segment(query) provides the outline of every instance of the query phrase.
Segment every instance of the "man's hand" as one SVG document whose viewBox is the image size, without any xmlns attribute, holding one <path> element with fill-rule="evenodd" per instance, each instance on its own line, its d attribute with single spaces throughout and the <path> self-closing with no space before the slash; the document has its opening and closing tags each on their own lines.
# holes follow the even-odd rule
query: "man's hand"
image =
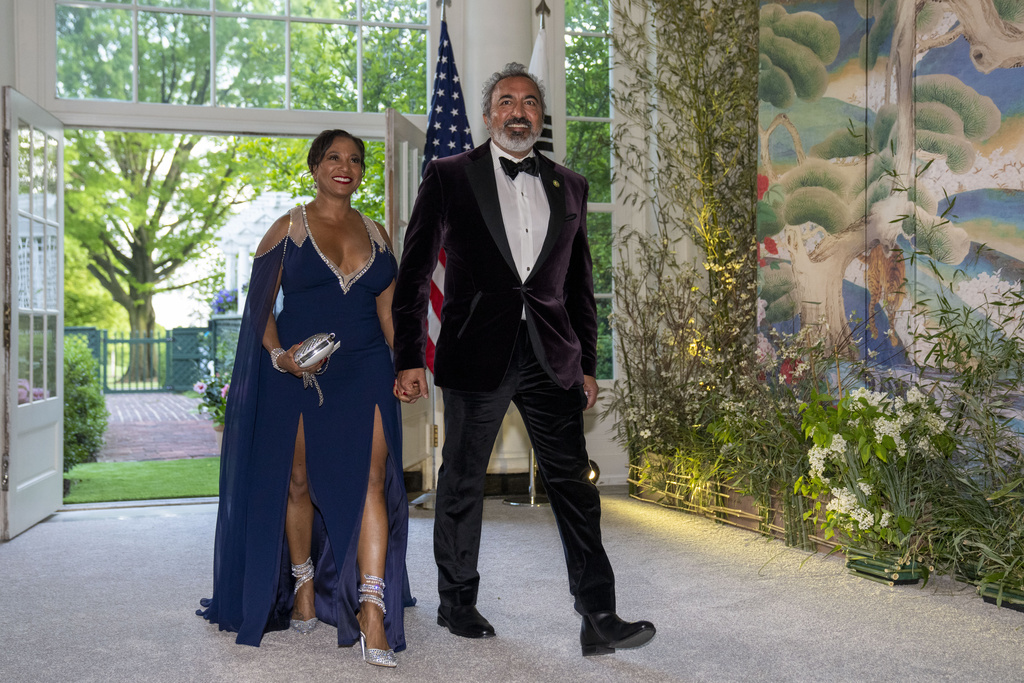
<svg viewBox="0 0 1024 683">
<path fill-rule="evenodd" d="M 592 376 L 584 375 L 584 380 L 583 384 L 584 392 L 587 398 L 587 402 L 585 410 L 593 407 L 596 403 L 599 390 L 596 379 Z"/>
<path fill-rule="evenodd" d="M 414 368 L 401 371 L 398 373 L 394 389 L 395 396 L 405 403 L 413 403 L 420 398 L 427 398 L 427 388 L 425 372 L 424 368 Z"/>
</svg>

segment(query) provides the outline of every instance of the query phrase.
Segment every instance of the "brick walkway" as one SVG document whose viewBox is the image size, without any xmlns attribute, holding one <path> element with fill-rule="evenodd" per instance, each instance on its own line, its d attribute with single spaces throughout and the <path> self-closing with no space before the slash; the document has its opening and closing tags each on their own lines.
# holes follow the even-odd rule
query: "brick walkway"
<svg viewBox="0 0 1024 683">
<path fill-rule="evenodd" d="M 178 459 L 218 456 L 216 438 L 209 418 L 197 412 L 198 400 L 171 393 L 106 394 L 107 409 L 110 413 L 104 447 L 96 457 L 99 462 Z"/>
</svg>

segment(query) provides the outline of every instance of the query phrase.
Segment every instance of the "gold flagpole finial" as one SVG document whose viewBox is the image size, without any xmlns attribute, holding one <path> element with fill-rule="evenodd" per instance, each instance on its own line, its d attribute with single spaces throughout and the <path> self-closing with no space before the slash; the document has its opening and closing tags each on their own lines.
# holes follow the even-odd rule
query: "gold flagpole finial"
<svg viewBox="0 0 1024 683">
<path fill-rule="evenodd" d="M 540 28 L 543 29 L 545 28 L 545 22 L 546 16 L 550 16 L 551 12 L 550 8 L 546 4 L 545 0 L 541 0 L 540 4 L 535 8 L 535 14 L 540 15 Z"/>
<path fill-rule="evenodd" d="M 436 6 L 441 7 L 441 20 L 446 22 L 446 8 L 452 4 L 452 0 L 436 0 Z"/>
</svg>

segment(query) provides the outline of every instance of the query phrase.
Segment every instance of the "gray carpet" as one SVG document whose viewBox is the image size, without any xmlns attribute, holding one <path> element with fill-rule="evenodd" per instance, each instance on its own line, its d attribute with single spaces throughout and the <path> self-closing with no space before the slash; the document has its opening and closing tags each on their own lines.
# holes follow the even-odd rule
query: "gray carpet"
<svg viewBox="0 0 1024 683">
<path fill-rule="evenodd" d="M 615 495 L 604 496 L 604 539 L 617 571 L 619 612 L 626 618 L 651 618 L 659 633 L 648 646 L 601 657 L 582 659 L 578 642 L 579 623 L 567 592 L 560 546 L 550 510 L 509 507 L 494 499 L 486 502 L 479 608 L 495 627 L 499 637 L 481 642 L 457 638 L 435 624 L 436 592 L 431 547 L 431 512 L 413 509 L 410 527 L 409 574 L 419 605 L 406 611 L 408 649 L 400 654 L 398 670 L 380 670 L 362 663 L 357 648 L 336 648 L 334 628 L 322 627 L 306 638 L 289 632 L 267 634 L 260 648 L 235 645 L 232 634 L 221 632 L 193 614 L 200 598 L 209 595 L 215 504 L 63 511 L 0 548 L 0 681 L 485 681 L 1024 681 L 1024 614 L 984 604 L 970 588 L 939 578 L 925 588 L 884 586 L 847 575 L 839 558 L 807 555 L 743 531 Z"/>
</svg>

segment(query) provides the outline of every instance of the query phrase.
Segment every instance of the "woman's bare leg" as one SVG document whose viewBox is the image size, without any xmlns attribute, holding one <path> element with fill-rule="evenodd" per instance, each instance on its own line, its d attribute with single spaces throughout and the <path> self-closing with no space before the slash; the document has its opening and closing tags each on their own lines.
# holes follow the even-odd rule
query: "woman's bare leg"
<svg viewBox="0 0 1024 683">
<path fill-rule="evenodd" d="M 311 555 L 311 541 L 314 510 L 309 491 L 306 468 L 303 420 L 300 415 L 295 443 L 293 462 L 289 486 L 285 525 L 291 564 L 296 565 L 303 564 Z M 315 616 L 313 581 L 308 581 L 296 593 L 294 606 L 291 619 L 303 621 L 311 619 Z"/>
<path fill-rule="evenodd" d="M 387 447 L 383 431 L 379 407 L 375 411 L 371 459 L 367 490 L 357 551 L 357 560 L 361 583 L 365 574 L 383 578 L 388 541 L 388 521 L 384 490 Z M 377 605 L 369 602 L 362 602 L 357 617 L 361 631 L 366 635 L 367 647 L 385 650 L 389 649 L 383 625 L 383 613 Z M 402 590 L 402 586 L 388 586 L 386 590 Z"/>
</svg>

